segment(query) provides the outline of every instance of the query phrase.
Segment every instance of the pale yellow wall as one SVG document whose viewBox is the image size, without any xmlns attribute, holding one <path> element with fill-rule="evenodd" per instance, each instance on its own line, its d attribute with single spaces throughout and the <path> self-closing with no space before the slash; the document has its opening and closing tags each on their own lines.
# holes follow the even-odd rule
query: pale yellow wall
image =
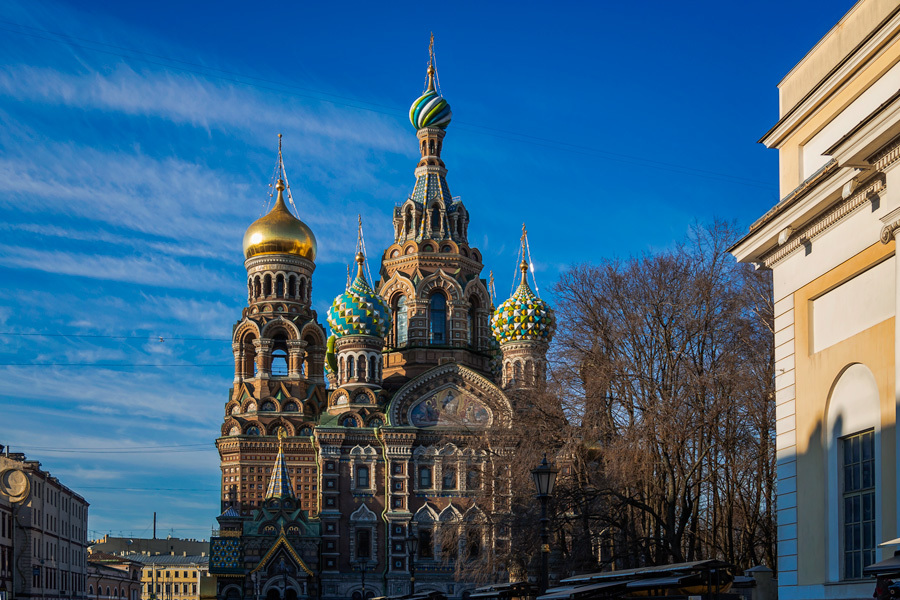
<svg viewBox="0 0 900 600">
<path fill-rule="evenodd" d="M 897 8 L 897 0 L 862 0 L 853 6 L 850 10 L 785 77 L 779 85 L 780 95 L 780 116 L 784 115 L 799 102 L 811 90 L 828 75 L 832 68 L 848 55 L 872 31 Z"/>
<path fill-rule="evenodd" d="M 900 61 L 900 38 L 894 40 L 884 53 L 861 70 L 837 93 L 827 99 L 815 111 L 801 126 L 795 129 L 787 136 L 779 147 L 780 194 L 782 198 L 803 182 L 801 146 L 807 142 L 820 130 L 892 67 Z M 868 115 L 859 115 L 860 121 Z"/>
<path fill-rule="evenodd" d="M 803 533 L 798 542 L 798 585 L 815 585 L 827 580 L 826 534 L 827 512 L 825 487 L 827 419 L 826 406 L 832 387 L 844 369 L 854 363 L 862 363 L 871 370 L 877 382 L 881 404 L 881 490 L 877 502 L 882 518 L 880 540 L 893 538 L 897 529 L 895 505 L 896 501 L 895 410 L 894 331 L 895 318 L 891 318 L 815 354 L 810 355 L 810 301 L 894 254 L 896 244 L 893 240 L 888 246 L 878 242 L 797 291 L 794 295 L 796 372 L 797 489 L 805 492 L 798 496 L 798 527 Z"/>
</svg>

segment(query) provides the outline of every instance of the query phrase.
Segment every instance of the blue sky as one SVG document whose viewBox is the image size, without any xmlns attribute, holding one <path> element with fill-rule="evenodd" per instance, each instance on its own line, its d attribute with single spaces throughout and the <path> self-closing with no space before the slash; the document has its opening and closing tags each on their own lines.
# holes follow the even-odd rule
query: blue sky
<svg viewBox="0 0 900 600">
<path fill-rule="evenodd" d="M 241 241 L 244 229 L 265 210 L 279 132 L 284 134 L 285 162 L 300 216 L 312 227 L 320 244 L 312 296 L 320 316 L 342 287 L 354 252 L 356 215 L 362 212 L 372 270 L 391 236 L 391 211 L 411 190 L 418 146 L 405 112 L 424 87 L 428 34 L 434 30 L 440 83 L 455 115 L 443 148 L 450 186 L 471 211 L 470 240 L 480 248 L 502 296 L 511 290 L 520 225 L 527 222 L 539 287 L 545 293 L 569 264 L 666 248 L 693 224 L 721 217 L 745 227 L 777 201 L 777 155 L 755 142 L 777 120 L 777 82 L 851 6 L 851 2 L 762 0 L 748 5 L 721 3 L 454 3 L 434 9 L 411 3 L 82 2 L 6 1 L 0 7 L 0 212 L 0 398 L 5 416 L 0 442 L 27 453 L 91 501 L 90 534 L 148 535 L 153 511 L 159 512 L 160 533 L 205 538 L 218 508 L 218 459 L 214 448 L 232 375 L 229 335 L 246 297 Z"/>
</svg>

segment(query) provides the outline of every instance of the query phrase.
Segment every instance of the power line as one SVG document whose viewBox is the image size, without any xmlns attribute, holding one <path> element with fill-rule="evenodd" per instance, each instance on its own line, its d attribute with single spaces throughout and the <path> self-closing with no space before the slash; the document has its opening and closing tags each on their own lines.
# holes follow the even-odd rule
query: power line
<svg viewBox="0 0 900 600">
<path fill-rule="evenodd" d="M 10 21 L 0 20 L 0 22 L 23 29 L 29 29 L 45 35 L 4 27 L 0 29 L 7 32 L 68 45 L 86 50 L 143 62 L 172 69 L 270 91 L 274 91 L 381 114 L 396 116 L 407 113 L 396 108 L 338 95 L 207 66 L 182 60 L 77 37 L 66 34 L 33 27 Z M 754 187 L 772 190 L 776 188 L 774 184 L 723 173 L 604 151 L 594 148 L 526 134 L 457 121 L 457 125 L 472 127 L 469 132 L 512 140 L 533 145 L 570 152 L 593 155 L 606 159 L 630 164 L 635 163 L 651 168 Z M 131 53 L 127 55 L 80 44 L 69 40 L 77 40 Z M 285 91 L 293 89 L 340 99 L 336 100 Z M 247 82 L 243 78 L 279 86 L 275 88 Z M 168 63 L 177 63 L 206 70 L 201 71 L 175 66 Z M 143 55 L 167 61 L 159 62 L 134 55 Z M 232 76 L 215 75 L 206 71 L 212 71 Z M 369 108 L 358 104 L 363 104 L 384 109 Z"/>
</svg>

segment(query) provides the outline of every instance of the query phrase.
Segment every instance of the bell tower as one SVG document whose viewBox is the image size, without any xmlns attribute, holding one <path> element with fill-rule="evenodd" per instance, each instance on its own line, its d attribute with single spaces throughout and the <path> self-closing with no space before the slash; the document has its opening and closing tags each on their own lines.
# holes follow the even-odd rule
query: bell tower
<svg viewBox="0 0 900 600">
<path fill-rule="evenodd" d="M 416 130 L 420 157 L 414 172 L 416 180 L 411 194 L 404 203 L 394 209 L 393 220 L 395 242 L 383 253 L 378 292 L 390 309 L 393 317 L 383 356 L 384 387 L 393 390 L 436 364 L 455 361 L 490 377 L 491 347 L 489 320 L 492 308 L 485 281 L 479 277 L 483 268 L 480 252 L 468 243 L 469 214 L 461 199 L 452 196 L 447 181 L 447 169 L 442 157 L 443 144 L 452 115 L 450 105 L 440 94 L 432 39 L 425 91 L 411 105 L 409 115 L 411 123 Z"/>
<path fill-rule="evenodd" d="M 312 436 L 317 416 L 326 402 L 324 378 L 325 334 L 311 305 L 312 276 L 315 266 L 317 246 L 315 236 L 306 224 L 291 213 L 287 203 L 293 204 L 284 167 L 280 134 L 273 207 L 268 213 L 249 226 L 242 240 L 247 274 L 248 302 L 233 330 L 232 346 L 235 364 L 233 385 L 226 405 L 221 434 L 217 441 L 221 459 L 223 507 L 230 504 L 243 515 L 264 502 L 263 489 L 279 446 L 276 436 L 284 436 L 282 466 L 295 477 L 293 482 L 301 508 L 314 512 L 318 510 L 315 490 L 316 464 Z"/>
</svg>

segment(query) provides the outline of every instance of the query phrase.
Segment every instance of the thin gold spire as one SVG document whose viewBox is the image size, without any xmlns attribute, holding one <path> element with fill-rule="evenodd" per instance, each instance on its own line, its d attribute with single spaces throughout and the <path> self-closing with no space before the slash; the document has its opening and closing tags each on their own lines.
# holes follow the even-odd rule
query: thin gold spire
<svg viewBox="0 0 900 600">
<path fill-rule="evenodd" d="M 436 72 L 435 68 L 434 51 L 434 35 L 431 31 L 429 47 L 429 63 L 427 71 L 427 80 L 426 91 L 435 91 L 435 76 Z"/>
</svg>

